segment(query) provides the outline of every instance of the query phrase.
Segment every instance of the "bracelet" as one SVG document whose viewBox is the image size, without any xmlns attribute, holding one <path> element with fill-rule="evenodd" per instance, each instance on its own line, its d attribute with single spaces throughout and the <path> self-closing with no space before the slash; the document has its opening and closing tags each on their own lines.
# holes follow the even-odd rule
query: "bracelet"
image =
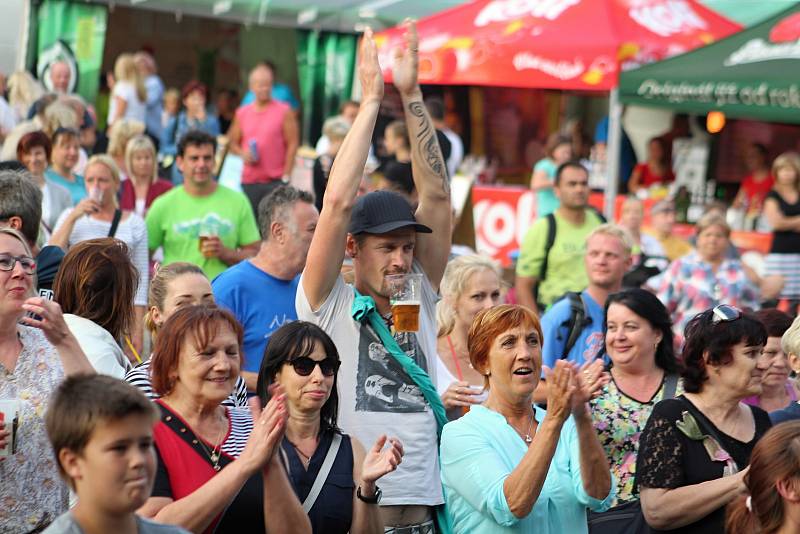
<svg viewBox="0 0 800 534">
<path fill-rule="evenodd" d="M 369 497 L 362 495 L 361 491 L 361 487 L 359 484 L 356 495 L 358 499 L 368 504 L 377 504 L 380 500 L 382 495 L 382 491 L 377 485 L 375 488 L 375 494 Z"/>
</svg>

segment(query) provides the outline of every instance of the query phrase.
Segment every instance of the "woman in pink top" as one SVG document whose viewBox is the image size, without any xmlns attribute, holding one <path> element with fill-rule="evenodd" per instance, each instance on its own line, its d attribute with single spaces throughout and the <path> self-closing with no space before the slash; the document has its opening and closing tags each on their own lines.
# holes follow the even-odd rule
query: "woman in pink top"
<svg viewBox="0 0 800 534">
<path fill-rule="evenodd" d="M 299 144 L 298 126 L 289 105 L 272 99 L 273 72 L 268 65 L 259 64 L 251 71 L 249 85 L 255 97 L 254 102 L 239 108 L 229 131 L 229 150 L 243 158 L 245 164 L 242 176 L 242 188 L 256 212 L 260 200 L 283 181 L 288 181 L 294 166 L 295 153 Z"/>
</svg>

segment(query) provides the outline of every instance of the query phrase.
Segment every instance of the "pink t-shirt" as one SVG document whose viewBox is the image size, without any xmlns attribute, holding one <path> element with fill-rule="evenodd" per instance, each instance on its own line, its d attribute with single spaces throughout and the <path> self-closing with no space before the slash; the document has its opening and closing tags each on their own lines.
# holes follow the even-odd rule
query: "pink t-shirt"
<svg viewBox="0 0 800 534">
<path fill-rule="evenodd" d="M 283 135 L 283 126 L 286 114 L 290 112 L 290 105 L 272 99 L 263 110 L 256 110 L 255 103 L 248 104 L 237 109 L 236 116 L 241 132 L 241 150 L 250 151 L 251 140 L 255 140 L 258 157 L 258 161 L 250 165 L 244 165 L 241 182 L 245 184 L 263 183 L 272 181 L 281 178 L 284 172 L 286 152 L 286 141 Z"/>
</svg>

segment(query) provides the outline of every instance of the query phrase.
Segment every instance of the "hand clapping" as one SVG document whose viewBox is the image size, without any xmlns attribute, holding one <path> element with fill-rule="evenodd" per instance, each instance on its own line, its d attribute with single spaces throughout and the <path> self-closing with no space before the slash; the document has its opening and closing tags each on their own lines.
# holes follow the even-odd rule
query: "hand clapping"
<svg viewBox="0 0 800 534">
<path fill-rule="evenodd" d="M 383 476 L 397 469 L 397 466 L 401 463 L 404 452 L 402 444 L 397 438 L 389 438 L 385 435 L 381 435 L 376 441 L 370 450 L 367 451 L 362 465 L 361 479 L 365 482 L 371 484 L 375 482 Z M 389 446 L 383 449 L 388 440 Z"/>
</svg>

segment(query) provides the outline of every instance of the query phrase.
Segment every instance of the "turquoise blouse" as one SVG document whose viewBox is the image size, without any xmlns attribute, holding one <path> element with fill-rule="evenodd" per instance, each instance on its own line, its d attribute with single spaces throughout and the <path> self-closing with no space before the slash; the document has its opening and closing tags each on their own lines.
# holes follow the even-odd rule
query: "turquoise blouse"
<svg viewBox="0 0 800 534">
<path fill-rule="evenodd" d="M 609 508 L 613 500 L 615 484 L 613 477 L 608 496 L 603 500 L 594 499 L 585 492 L 581 476 L 577 429 L 571 416 L 565 422 L 541 492 L 529 515 L 521 519 L 516 518 L 509 509 L 503 490 L 504 481 L 518 465 L 527 451 L 525 443 L 502 415 L 477 404 L 463 417 L 446 425 L 441 436 L 441 472 L 447 508 L 453 523 L 453 533 L 494 533 L 579 534 L 588 532 L 586 510 L 603 511 Z M 546 412 L 534 406 L 536 421 L 541 424 Z"/>
<path fill-rule="evenodd" d="M 557 210 L 561 204 L 555 193 L 553 187 L 540 190 L 536 192 L 536 218 L 544 217 Z M 541 170 L 545 172 L 550 179 L 554 181 L 558 167 L 553 160 L 549 158 L 545 158 L 537 162 L 534 168 L 534 172 Z"/>
<path fill-rule="evenodd" d="M 45 172 L 45 177 L 69 190 L 73 204 L 77 205 L 81 200 L 87 196 L 87 192 L 85 188 L 83 177 L 76 174 L 74 183 L 67 181 L 51 168 L 48 168 Z"/>
</svg>

